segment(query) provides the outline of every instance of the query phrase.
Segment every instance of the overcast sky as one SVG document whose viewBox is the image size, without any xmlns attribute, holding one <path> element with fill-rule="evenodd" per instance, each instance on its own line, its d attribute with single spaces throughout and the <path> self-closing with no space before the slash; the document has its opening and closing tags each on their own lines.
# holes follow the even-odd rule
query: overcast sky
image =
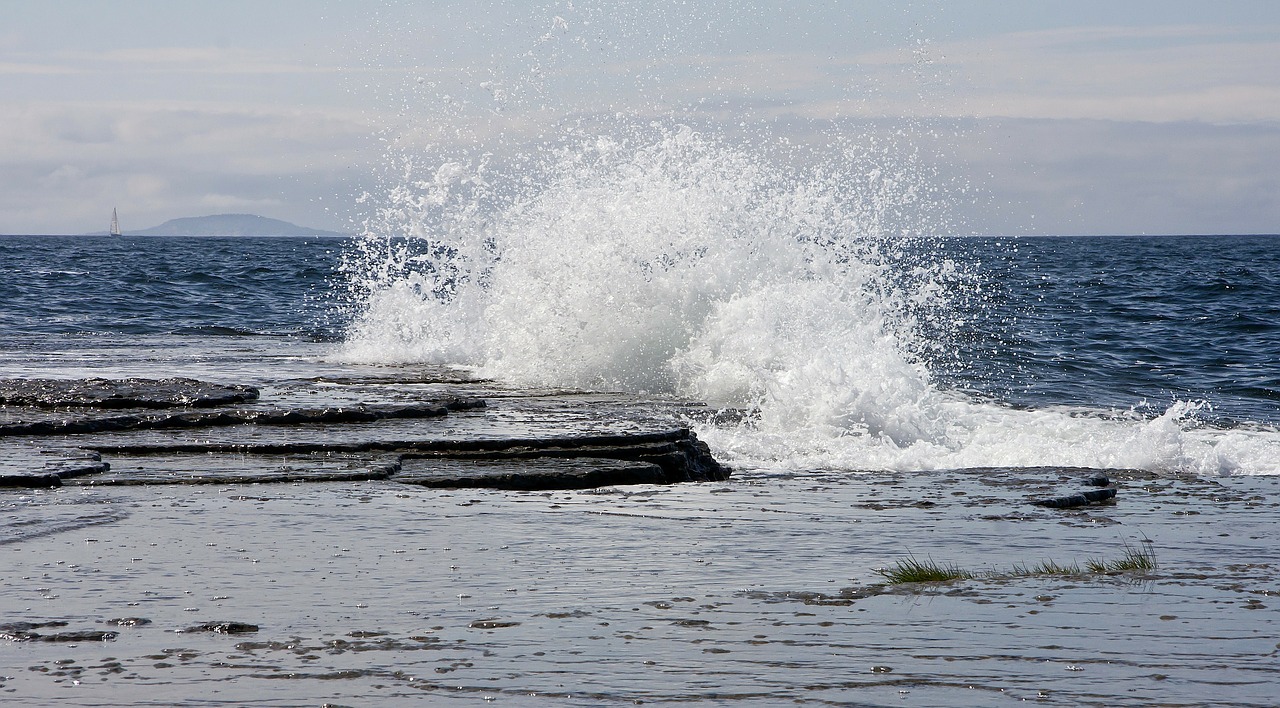
<svg viewBox="0 0 1280 708">
<path fill-rule="evenodd" d="M 804 125 L 883 130 L 896 124 L 940 128 L 929 144 L 930 155 L 944 155 L 940 178 L 971 184 L 983 197 L 959 208 L 964 231 L 995 234 L 1280 233 L 1280 3 L 1267 0 L 1036 1 L 622 2 L 368 2 L 353 0 L 48 0 L 0 0 L 0 233 L 79 233 L 104 229 L 114 206 L 126 231 L 154 226 L 169 218 L 231 212 L 254 213 L 314 227 L 347 230 L 362 217 L 355 195 L 376 189 L 389 144 L 462 143 L 493 152 L 542 135 L 548 125 L 571 114 L 675 115 L 728 126 L 775 121 L 805 140 Z"/>
</svg>

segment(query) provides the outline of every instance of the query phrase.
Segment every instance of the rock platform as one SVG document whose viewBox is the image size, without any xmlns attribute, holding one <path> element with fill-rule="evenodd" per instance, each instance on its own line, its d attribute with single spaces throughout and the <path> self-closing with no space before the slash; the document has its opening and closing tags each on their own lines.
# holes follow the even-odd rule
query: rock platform
<svg viewBox="0 0 1280 708">
<path fill-rule="evenodd" d="M 447 425 L 452 414 L 483 412 L 488 406 L 484 399 L 450 395 L 420 400 L 309 406 L 292 401 L 263 400 L 255 387 L 212 383 L 187 378 L 95 380 L 0 379 L 0 487 L 43 488 L 60 486 L 242 484 L 383 480 L 430 487 L 534 490 L 590 488 L 619 485 L 720 481 L 731 473 L 688 428 L 677 427 L 610 433 L 523 435 L 464 435 L 465 429 Z"/>
</svg>

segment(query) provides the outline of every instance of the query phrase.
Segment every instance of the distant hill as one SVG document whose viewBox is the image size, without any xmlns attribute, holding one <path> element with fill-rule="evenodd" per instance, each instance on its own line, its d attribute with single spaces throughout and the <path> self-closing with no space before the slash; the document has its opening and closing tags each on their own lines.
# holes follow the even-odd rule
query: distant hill
<svg viewBox="0 0 1280 708">
<path fill-rule="evenodd" d="M 216 215 L 172 219 L 158 226 L 141 230 L 126 230 L 124 235 L 163 236 L 344 236 L 348 234 L 299 226 L 285 221 L 248 214 L 220 214 Z"/>
</svg>

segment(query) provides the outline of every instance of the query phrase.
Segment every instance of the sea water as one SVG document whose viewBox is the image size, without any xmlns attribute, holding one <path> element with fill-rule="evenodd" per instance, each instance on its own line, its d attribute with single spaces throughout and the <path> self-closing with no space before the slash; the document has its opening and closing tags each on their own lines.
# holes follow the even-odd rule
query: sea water
<svg viewBox="0 0 1280 708">
<path fill-rule="evenodd" d="M 449 257 L 458 274 L 432 281 L 429 239 L 350 240 L 336 239 L 8 237 L 1 240 L 0 322 L 6 334 L 6 375 L 35 375 L 106 344 L 139 375 L 165 376 L 163 356 L 148 370 L 144 353 L 158 346 L 229 352 L 277 360 L 291 348 L 303 358 L 396 365 L 430 362 L 465 365 L 518 386 L 548 386 L 680 397 L 740 412 L 737 424 L 692 422 L 720 455 L 740 466 L 785 469 L 902 470 L 1041 465 L 1136 468 L 1160 472 L 1267 474 L 1279 472 L 1278 242 L 1269 236 L 968 238 L 832 245 L 774 204 L 733 212 L 733 190 L 682 196 L 668 182 L 679 175 L 611 175 L 613 179 L 663 182 L 554 187 L 545 204 L 525 204 L 492 227 L 482 267 Z M 395 263 L 358 299 L 351 295 L 352 268 L 383 247 Z M 793 205 L 804 196 L 775 196 Z"/>
</svg>

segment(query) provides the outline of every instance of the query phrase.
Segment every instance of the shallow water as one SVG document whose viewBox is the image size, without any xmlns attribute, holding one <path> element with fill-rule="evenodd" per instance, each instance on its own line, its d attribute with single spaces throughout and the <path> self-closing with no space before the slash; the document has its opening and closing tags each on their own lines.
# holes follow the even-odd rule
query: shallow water
<svg viewBox="0 0 1280 708">
<path fill-rule="evenodd" d="M 916 475 L 744 475 L 726 483 L 547 493 L 443 492 L 383 483 L 91 490 L 67 488 L 4 498 L 9 518 L 72 509 L 86 519 L 107 511 L 126 518 L 0 545 L 8 569 L 0 594 L 5 620 L 68 620 L 67 629 L 115 629 L 120 637 L 104 643 L 0 645 L 7 705 L 227 705 L 405 704 L 425 697 L 452 704 L 567 705 L 659 704 L 976 705 L 1027 699 L 1059 705 L 1269 705 L 1278 679 L 1274 568 L 1268 533 L 1280 492 L 1272 478 L 1122 480 L 1118 504 L 1069 512 L 1032 508 L 1025 498 L 1073 483 L 1072 474 L 984 471 L 933 478 Z M 906 554 L 993 571 L 1050 558 L 1063 564 L 1119 555 L 1124 544 L 1153 543 L 1161 568 L 1149 574 L 980 580 L 867 594 L 880 569 Z M 259 631 L 241 635 L 174 632 L 213 619 L 253 623 Z M 151 620 L 138 627 L 106 627 L 103 622 L 125 616 Z"/>
</svg>

